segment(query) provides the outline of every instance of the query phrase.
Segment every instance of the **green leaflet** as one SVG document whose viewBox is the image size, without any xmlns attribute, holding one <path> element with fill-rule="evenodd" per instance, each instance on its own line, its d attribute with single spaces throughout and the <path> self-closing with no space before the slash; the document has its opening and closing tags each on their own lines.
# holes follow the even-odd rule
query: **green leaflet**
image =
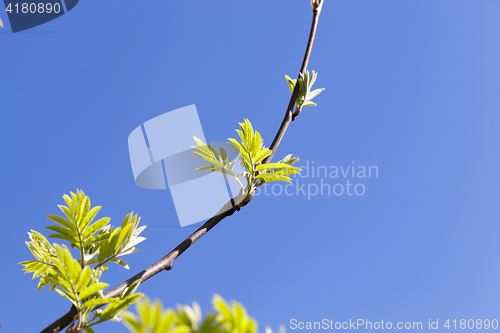
<svg viewBox="0 0 500 333">
<path fill-rule="evenodd" d="M 82 307 L 91 308 L 92 308 L 98 305 L 111 303 L 116 301 L 116 299 L 110 298 L 95 298 L 97 299 L 92 299 L 87 301 L 82 304 Z"/>
<path fill-rule="evenodd" d="M 53 221 L 61 225 L 61 226 L 71 230 L 75 232 L 77 230 L 73 223 L 66 219 L 60 216 L 54 215 L 48 215 L 47 217 Z"/>
<path fill-rule="evenodd" d="M 256 168 L 257 171 L 273 169 L 277 169 L 290 168 L 298 170 L 300 170 L 299 168 L 291 167 L 290 165 L 283 163 L 267 163 L 269 164 L 259 165 Z"/>
<path fill-rule="evenodd" d="M 117 315 L 122 311 L 126 309 L 127 307 L 141 299 L 144 295 L 139 293 L 137 294 L 131 295 L 124 298 L 111 303 L 107 306 L 101 314 L 100 317 L 100 321 L 104 321 L 109 320 Z"/>
<path fill-rule="evenodd" d="M 298 157 L 292 157 L 292 154 L 290 154 L 286 156 L 281 160 L 280 159 L 279 163 L 284 163 L 290 165 L 292 165 L 300 160 Z"/>
<path fill-rule="evenodd" d="M 298 93 L 296 98 L 295 105 L 296 110 L 300 110 L 302 108 L 306 106 L 316 106 L 316 103 L 312 102 L 312 99 L 321 93 L 325 88 L 318 89 L 311 91 L 312 87 L 316 80 L 318 74 L 314 70 L 310 73 L 306 69 L 305 73 L 300 73 L 298 80 L 292 79 L 289 76 L 285 75 L 285 77 L 292 93 L 294 89 L 297 82 L 298 81 L 299 86 Z"/>
<path fill-rule="evenodd" d="M 266 148 L 263 148 L 256 154 L 255 159 L 255 163 L 259 163 L 272 153 L 272 151 Z"/>
<path fill-rule="evenodd" d="M 80 299 L 84 299 L 104 289 L 109 285 L 105 283 L 95 283 L 84 289 L 79 295 Z"/>
<path fill-rule="evenodd" d="M 92 274 L 91 270 L 87 265 L 82 271 L 75 285 L 76 292 L 80 293 L 85 288 L 89 285 L 89 283 L 91 280 Z"/>
<path fill-rule="evenodd" d="M 105 217 L 100 219 L 91 225 L 84 231 L 82 236 L 85 240 L 89 239 L 90 240 L 92 236 L 110 222 L 110 218 L 109 217 Z"/>
<path fill-rule="evenodd" d="M 214 166 L 204 166 L 202 167 L 196 168 L 195 171 L 202 170 L 209 171 L 218 172 L 229 175 L 230 176 L 234 178 L 236 175 L 233 171 L 228 168 L 227 169 L 222 167 Z"/>
<path fill-rule="evenodd" d="M 116 257 L 110 260 L 110 261 L 115 263 L 127 269 L 129 269 L 129 267 L 127 263 L 123 260 L 123 259 Z"/>
<path fill-rule="evenodd" d="M 141 281 L 139 280 L 137 280 L 134 282 L 128 287 L 123 291 L 120 297 L 120 298 L 124 298 L 135 293 Z"/>
<path fill-rule="evenodd" d="M 291 92 L 293 93 L 293 91 L 295 87 L 296 81 L 297 81 L 296 79 L 292 79 L 287 75 L 285 75 L 285 77 L 289 86 Z"/>
<path fill-rule="evenodd" d="M 291 183 L 291 179 L 288 177 L 280 175 L 274 174 L 262 173 L 264 174 L 259 174 L 256 178 L 260 180 L 262 180 L 266 183 L 279 180 Z"/>
</svg>

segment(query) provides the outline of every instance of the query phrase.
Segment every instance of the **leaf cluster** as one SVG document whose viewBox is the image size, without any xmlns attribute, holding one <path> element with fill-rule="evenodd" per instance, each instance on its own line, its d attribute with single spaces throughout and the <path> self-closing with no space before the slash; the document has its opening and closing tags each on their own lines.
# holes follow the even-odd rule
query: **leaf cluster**
<svg viewBox="0 0 500 333">
<path fill-rule="evenodd" d="M 195 137 L 193 138 L 199 146 L 193 146 L 194 150 L 193 153 L 199 156 L 212 164 L 195 169 L 200 170 L 219 172 L 229 175 L 239 184 L 241 190 L 246 192 L 247 196 L 258 187 L 268 182 L 277 181 L 281 181 L 292 182 L 288 175 L 300 172 L 300 168 L 291 166 L 294 163 L 285 163 L 283 160 L 277 163 L 272 163 L 262 164 L 262 161 L 271 154 L 271 150 L 265 147 L 263 140 L 259 132 L 254 130 L 252 125 L 248 119 L 245 119 L 243 123 L 239 123 L 240 130 L 236 130 L 241 141 L 232 138 L 228 138 L 230 146 L 238 152 L 241 165 L 245 170 L 237 174 L 233 171 L 235 161 L 229 161 L 227 152 L 222 148 L 216 149 Z M 245 188 L 240 180 L 243 176 L 246 181 L 247 185 Z M 299 158 L 293 158 L 295 163 Z M 291 160 L 288 154 L 287 161 Z"/>
<path fill-rule="evenodd" d="M 64 245 L 52 244 L 41 234 L 33 230 L 28 233 L 30 241 L 26 243 L 35 259 L 20 263 L 26 273 L 33 273 L 33 278 L 40 277 L 37 290 L 49 284 L 51 291 L 55 291 L 73 304 L 78 311 L 78 322 L 76 328 L 89 332 L 93 332 L 91 327 L 99 323 L 109 320 L 118 320 L 117 315 L 127 307 L 141 298 L 142 294 L 135 294 L 139 281 L 130 286 L 117 298 L 104 298 L 103 290 L 109 285 L 100 281 L 101 274 L 108 269 L 108 263 L 113 262 L 128 269 L 128 265 L 120 256 L 139 251 L 134 247 L 144 239 L 138 235 L 144 230 L 145 226 L 138 228 L 140 218 L 131 213 L 126 216 L 120 227 L 114 228 L 109 224 L 111 218 L 105 217 L 95 221 L 94 220 L 101 207 L 91 208 L 90 199 L 79 189 L 76 194 L 71 192 L 71 196 L 65 195 L 63 197 L 67 205 L 58 205 L 59 209 L 64 213 L 64 217 L 57 215 L 48 215 L 48 218 L 57 224 L 45 227 L 54 232 L 49 237 L 68 241 L 71 247 L 77 249 L 80 255 L 80 259 L 74 259 L 70 250 Z M 109 304 L 104 310 L 97 310 L 90 319 L 90 315 L 94 307 L 103 304 Z"/>
<path fill-rule="evenodd" d="M 210 311 L 203 319 L 200 307 L 197 302 L 193 302 L 192 306 L 184 305 L 177 305 L 175 309 L 163 309 L 161 302 L 157 300 L 152 302 L 145 298 L 136 304 L 137 315 L 127 311 L 123 312 L 120 316 L 124 325 L 133 333 L 256 333 L 258 326 L 256 320 L 248 316 L 245 306 L 232 300 L 231 305 L 218 295 L 214 295 L 212 302 L 214 311 Z M 272 333 L 272 331 L 268 326 L 265 333 Z M 279 333 L 285 333 L 283 326 Z"/>
<path fill-rule="evenodd" d="M 301 169 L 296 167 L 292 167 L 292 165 L 300 160 L 298 157 L 292 157 L 292 154 L 289 154 L 277 163 L 271 163 L 265 164 L 266 168 L 264 173 L 259 174 L 259 178 L 257 182 L 257 187 L 261 186 L 268 182 L 270 178 L 270 181 L 274 181 L 274 179 L 290 182 L 290 177 L 287 175 L 298 173 Z"/>
</svg>

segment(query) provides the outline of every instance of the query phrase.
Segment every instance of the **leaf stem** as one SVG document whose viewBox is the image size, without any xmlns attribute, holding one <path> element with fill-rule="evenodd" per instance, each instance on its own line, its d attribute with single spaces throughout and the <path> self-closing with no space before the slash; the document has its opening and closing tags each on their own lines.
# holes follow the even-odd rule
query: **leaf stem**
<svg viewBox="0 0 500 333">
<path fill-rule="evenodd" d="M 239 179 L 235 177 L 232 178 L 235 179 L 238 184 L 242 190 L 243 188 L 244 190 L 244 187 Z"/>
</svg>

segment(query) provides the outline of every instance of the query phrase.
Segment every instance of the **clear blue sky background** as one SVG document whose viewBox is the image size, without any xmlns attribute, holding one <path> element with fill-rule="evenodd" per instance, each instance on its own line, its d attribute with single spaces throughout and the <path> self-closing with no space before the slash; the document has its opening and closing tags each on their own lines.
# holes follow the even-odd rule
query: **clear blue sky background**
<svg viewBox="0 0 500 333">
<path fill-rule="evenodd" d="M 309 67 L 319 72 L 317 87 L 327 88 L 316 100 L 318 107 L 307 107 L 289 129 L 276 157 L 292 153 L 311 164 L 329 166 L 378 166 L 378 177 L 323 179 L 328 184 L 362 183 L 367 191 L 362 196 L 330 195 L 257 196 L 249 205 L 220 224 L 176 261 L 173 268 L 144 283 L 139 290 L 169 306 L 198 301 L 206 313 L 214 293 L 243 302 L 262 330 L 269 325 L 275 330 L 283 323 L 291 333 L 290 320 L 307 321 L 363 319 L 395 322 L 439 320 L 440 332 L 446 319 L 500 319 L 500 173 L 500 19 L 500 2 L 493 0 L 468 1 L 458 0 L 384 0 L 326 1 Z M 169 191 L 143 190 L 134 184 L 126 141 L 133 128 L 162 113 L 195 103 L 208 141 L 224 141 L 246 116 L 262 134 L 269 146 L 281 122 L 290 94 L 284 75 L 296 76 L 301 63 L 311 21 L 310 1 L 150 1 L 86 0 L 58 19 L 22 33 L 11 34 L 5 11 L 0 13 L 5 25 L 0 34 L 1 178 L 2 231 L 0 235 L 0 323 L 4 333 L 39 331 L 70 309 L 67 300 L 47 290 L 35 291 L 37 282 L 21 272 L 19 262 L 32 258 L 24 243 L 31 228 L 42 232 L 49 221 L 44 215 L 57 213 L 62 194 L 82 188 L 95 205 L 103 205 L 100 216 L 110 216 L 115 226 L 132 210 L 141 215 L 147 239 L 140 247 L 141 252 L 127 257 L 131 271 L 115 266 L 102 279 L 114 286 L 162 257 L 195 229 L 180 227 Z M 110 323 L 97 328 L 99 332 L 126 332 L 122 324 Z M 320 178 L 299 178 L 300 184 L 320 184 Z"/>
</svg>

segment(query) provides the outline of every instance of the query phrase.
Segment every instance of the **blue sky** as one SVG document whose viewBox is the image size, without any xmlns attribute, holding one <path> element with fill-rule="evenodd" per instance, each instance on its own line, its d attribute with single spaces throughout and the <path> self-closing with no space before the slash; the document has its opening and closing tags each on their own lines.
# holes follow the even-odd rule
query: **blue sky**
<svg viewBox="0 0 500 333">
<path fill-rule="evenodd" d="M 373 322 L 423 322 L 425 332 L 429 321 L 439 320 L 439 331 L 447 319 L 500 319 L 500 205 L 500 112 L 500 5 L 499 1 L 428 0 L 326 1 L 309 67 L 319 72 L 316 86 L 327 88 L 316 100 L 318 107 L 307 107 L 291 125 L 275 158 L 292 153 L 306 163 L 328 166 L 378 166 L 378 178 L 323 178 L 325 184 L 363 183 L 364 195 L 268 195 L 261 194 L 242 210 L 225 220 L 174 262 L 174 268 L 144 283 L 139 290 L 169 306 L 198 301 L 206 313 L 214 293 L 243 303 L 262 329 L 269 324 L 275 331 L 281 323 L 291 332 L 290 321 L 345 321 L 363 319 Z M 25 32 L 11 34 L 5 11 L 0 12 L 5 27 L 0 31 L 0 83 L 2 119 L 2 184 L 0 191 L 3 230 L 0 234 L 0 288 L 2 332 L 38 332 L 69 309 L 68 301 L 47 290 L 35 291 L 37 282 L 21 272 L 19 262 L 32 258 L 24 242 L 30 229 L 42 232 L 49 221 L 44 215 L 57 214 L 62 195 L 82 188 L 95 205 L 104 206 L 99 216 L 110 216 L 116 226 L 130 210 L 138 213 L 147 227 L 139 253 L 127 256 L 131 271 L 114 266 L 102 279 L 114 286 L 162 257 L 196 229 L 180 227 L 169 191 L 144 190 L 134 184 L 126 140 L 132 130 L 150 118 L 195 103 L 208 141 L 225 141 L 244 118 L 249 118 L 269 146 L 281 122 L 290 94 L 284 75 L 297 76 L 309 31 L 311 16 L 309 1 L 176 1 L 86 1 L 79 3 L 69 14 Z M 99 332 L 126 332 L 122 324 L 110 323 L 98 327 Z M 299 183 L 314 188 L 321 178 L 299 178 Z"/>
</svg>

